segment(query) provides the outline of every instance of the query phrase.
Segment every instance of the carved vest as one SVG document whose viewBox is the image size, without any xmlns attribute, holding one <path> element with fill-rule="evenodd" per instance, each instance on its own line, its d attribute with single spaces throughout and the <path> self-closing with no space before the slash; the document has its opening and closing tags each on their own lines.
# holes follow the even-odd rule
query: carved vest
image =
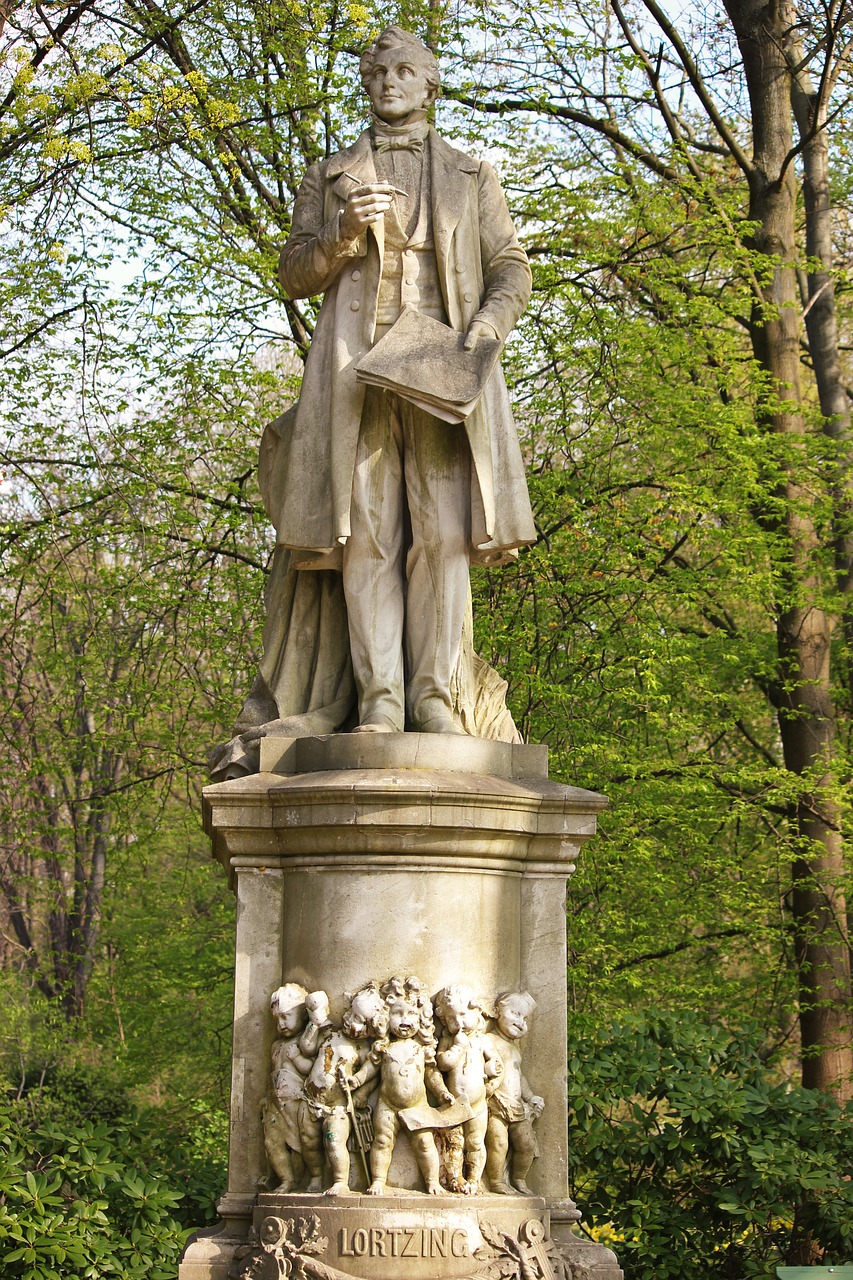
<svg viewBox="0 0 853 1280">
<path fill-rule="evenodd" d="M 378 300 L 377 326 L 390 325 L 397 319 L 404 306 L 409 305 L 433 318 L 446 322 L 447 317 L 441 292 L 432 235 L 431 189 L 428 153 L 424 152 L 421 166 L 419 190 L 415 199 L 397 197 L 385 217 L 385 243 L 383 267 Z M 377 171 L 382 166 L 377 156 Z M 388 181 L 396 181 L 389 175 Z"/>
</svg>

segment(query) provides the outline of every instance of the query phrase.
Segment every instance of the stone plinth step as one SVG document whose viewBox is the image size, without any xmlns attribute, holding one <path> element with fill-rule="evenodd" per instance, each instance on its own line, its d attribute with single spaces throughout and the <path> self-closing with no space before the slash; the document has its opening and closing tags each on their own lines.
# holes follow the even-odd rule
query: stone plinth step
<svg viewBox="0 0 853 1280">
<path fill-rule="evenodd" d="M 326 736 L 300 738 L 269 736 L 261 740 L 260 770 L 265 773 L 294 774 L 342 770 L 383 769 L 434 770 L 485 774 L 497 777 L 519 779 L 548 778 L 548 747 L 543 745 L 514 744 L 460 735 L 412 733 L 340 733 Z"/>
</svg>

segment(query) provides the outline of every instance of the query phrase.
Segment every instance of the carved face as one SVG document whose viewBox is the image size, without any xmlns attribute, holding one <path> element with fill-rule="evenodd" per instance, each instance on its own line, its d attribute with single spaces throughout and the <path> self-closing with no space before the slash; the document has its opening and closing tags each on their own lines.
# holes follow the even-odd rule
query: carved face
<svg viewBox="0 0 853 1280">
<path fill-rule="evenodd" d="M 443 1019 L 449 1032 L 454 1035 L 461 1031 L 468 1033 L 479 1028 L 481 1021 L 481 1015 L 479 1009 L 468 1004 L 447 1004 L 443 1015 Z"/>
<path fill-rule="evenodd" d="M 371 72 L 366 87 L 375 115 L 387 123 L 394 125 L 402 124 L 415 111 L 426 106 L 431 98 L 426 69 L 418 61 L 411 50 L 403 48 L 391 48 L 375 55 Z"/>
<path fill-rule="evenodd" d="M 282 1008 L 278 1008 L 275 1014 L 276 1025 L 281 1036 L 292 1036 L 299 1032 L 305 1024 L 306 1018 L 306 1012 L 304 1004 L 297 1004 Z"/>
<path fill-rule="evenodd" d="M 516 1001 L 510 999 L 501 1003 L 497 1011 L 496 1018 L 498 1029 L 505 1038 L 510 1039 L 524 1038 L 528 1031 L 528 1027 L 526 1002 Z"/>
<path fill-rule="evenodd" d="M 391 1006 L 389 1014 L 389 1032 L 394 1037 L 400 1039 L 412 1038 L 417 1032 L 419 1025 L 419 1018 L 418 1011 L 407 1001 L 397 1001 Z"/>
<path fill-rule="evenodd" d="M 375 1024 L 377 1015 L 384 1009 L 384 1003 L 376 992 L 365 991 L 356 994 L 353 998 L 349 1007 L 344 1013 L 342 1021 L 343 1029 L 347 1036 L 353 1039 L 363 1039 L 369 1035 L 376 1034 Z"/>
</svg>

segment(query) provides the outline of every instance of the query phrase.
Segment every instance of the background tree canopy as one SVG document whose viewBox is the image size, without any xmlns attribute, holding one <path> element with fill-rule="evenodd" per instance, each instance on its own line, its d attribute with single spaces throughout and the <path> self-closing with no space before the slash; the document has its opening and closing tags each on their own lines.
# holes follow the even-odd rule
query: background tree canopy
<svg viewBox="0 0 853 1280">
<path fill-rule="evenodd" d="M 833 1111 L 853 1090 L 849 919 L 851 728 L 853 724 L 853 471 L 850 453 L 850 5 L 735 1 L 666 13 L 655 1 L 439 6 L 198 0 L 163 9 L 151 0 L 58 0 L 47 5 L 4 2 L 0 35 L 0 539 L 5 573 L 0 600 L 0 977 L 10 1012 L 1 1046 L 8 1087 L 35 1126 L 104 1122 L 103 1161 L 132 1104 L 156 1112 L 185 1162 L 201 1152 L 208 1172 L 228 1086 L 231 903 L 199 828 L 199 798 L 209 747 L 226 736 L 257 659 L 271 541 L 254 480 L 259 432 L 295 395 L 317 308 L 281 296 L 274 267 L 304 168 L 355 138 L 364 121 L 356 58 L 381 25 L 397 20 L 424 35 L 440 54 L 446 84 L 436 120 L 446 137 L 496 164 L 534 268 L 534 299 L 506 354 L 540 539 L 513 569 L 474 574 L 477 647 L 510 681 L 510 703 L 525 736 L 550 744 L 553 776 L 608 793 L 612 804 L 569 889 L 572 1038 L 585 1046 L 578 1133 L 598 1105 L 615 1135 L 611 1167 L 580 1161 L 578 1196 L 631 1245 L 632 1274 L 663 1276 L 661 1258 L 700 1274 L 772 1274 L 774 1259 L 844 1261 L 852 1213 L 830 1170 L 848 1164 Z M 683 1251 L 654 1158 L 644 1180 L 620 1182 L 632 1107 L 679 1117 L 659 1132 L 672 1151 L 685 1137 L 685 1112 L 626 1047 L 619 1026 L 649 1010 L 670 1010 L 688 1089 L 730 1097 L 732 1073 L 746 1073 L 785 1151 L 804 1150 L 826 1131 L 827 1164 L 743 1220 L 750 1179 L 708 1201 L 685 1193 L 677 1202 L 711 1233 L 699 1259 Z M 107 1073 L 123 1098 L 116 1114 L 74 1112 L 63 1071 Z M 43 1136 L 9 1158 L 50 1181 L 56 1143 Z M 782 1103 L 798 1081 L 824 1094 L 796 1125 Z M 155 1248 L 168 1260 L 181 1234 L 167 1199 Z M 704 1149 L 689 1177 L 715 1187 L 723 1155 Z M 9 1275 L 48 1275 L 19 1240 Z M 663 1044 L 661 1029 L 643 1023 L 643 1041 Z M 84 1254 L 72 1240 L 62 1274 Z"/>
</svg>

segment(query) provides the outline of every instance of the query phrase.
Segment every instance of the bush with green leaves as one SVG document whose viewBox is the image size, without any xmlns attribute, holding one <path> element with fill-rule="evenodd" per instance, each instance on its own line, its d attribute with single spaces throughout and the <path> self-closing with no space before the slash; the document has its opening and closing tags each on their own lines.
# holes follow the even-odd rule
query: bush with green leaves
<svg viewBox="0 0 853 1280">
<path fill-rule="evenodd" d="M 38 1091 L 20 1100 L 0 1103 L 0 1272 L 5 1280 L 99 1280 L 114 1276 L 129 1280 L 173 1280 L 184 1241 L 194 1226 L 213 1216 L 213 1197 L 224 1185 L 225 1136 L 222 1118 L 195 1110 L 182 1133 L 167 1125 L 155 1113 L 139 1114 L 128 1106 L 110 1119 L 76 1117 L 63 1108 L 64 1095 Z"/>
<path fill-rule="evenodd" d="M 573 1194 L 584 1214 L 586 1230 L 615 1247 L 629 1280 L 774 1277 L 777 1264 L 848 1263 L 853 1257 L 853 1108 L 842 1109 L 830 1096 L 780 1080 L 757 1029 L 733 1032 L 688 1014 L 626 1017 L 603 1033 L 576 1035 L 570 1047 L 570 1162 Z"/>
</svg>

